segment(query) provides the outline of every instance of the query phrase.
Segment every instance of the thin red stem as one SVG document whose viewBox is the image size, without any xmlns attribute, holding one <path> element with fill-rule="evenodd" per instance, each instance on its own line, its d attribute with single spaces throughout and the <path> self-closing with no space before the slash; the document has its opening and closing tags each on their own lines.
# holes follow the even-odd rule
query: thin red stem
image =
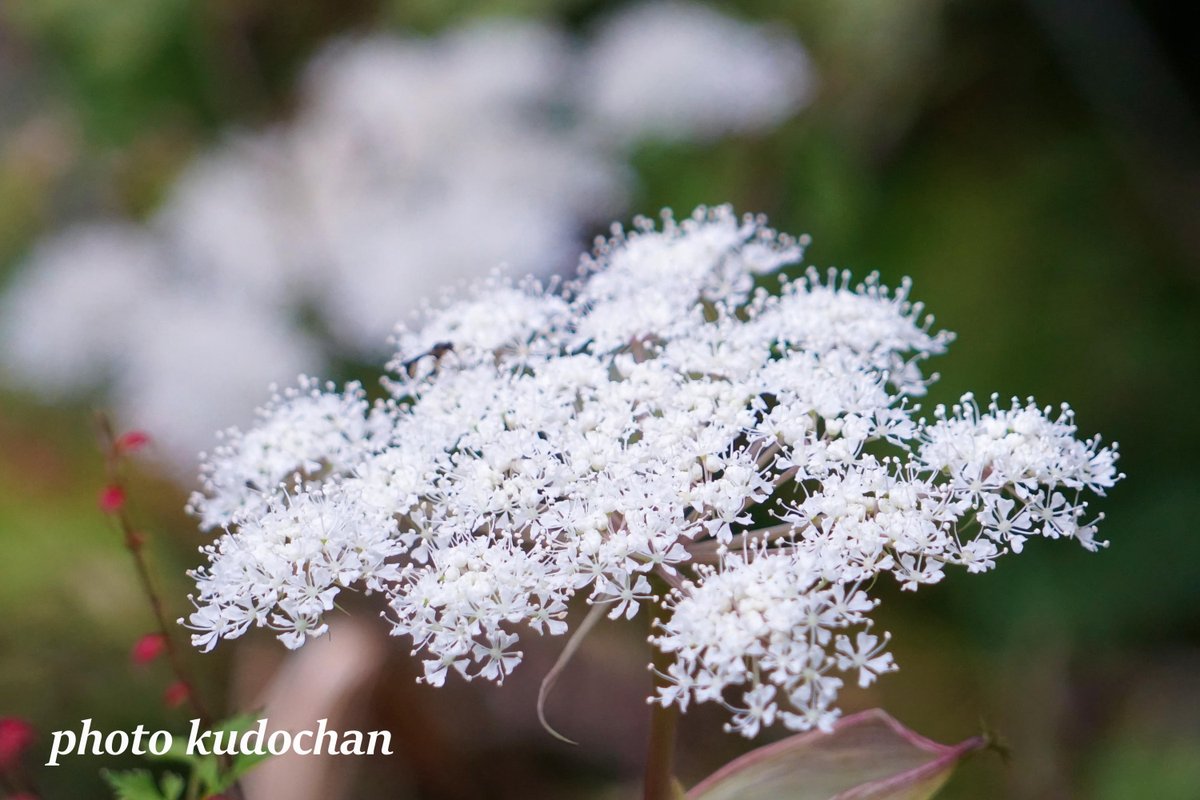
<svg viewBox="0 0 1200 800">
<path fill-rule="evenodd" d="M 149 604 L 164 647 L 164 654 L 174 678 L 187 689 L 186 699 L 204 728 L 211 728 L 215 720 L 196 690 L 196 685 L 182 659 L 173 634 L 174 630 L 166 613 L 162 598 L 155 584 L 148 560 L 144 551 L 144 541 L 134 525 L 124 501 L 111 514 L 123 539 L 123 544 L 133 560 L 143 592 Z M 106 474 L 109 487 L 118 489 L 127 497 L 121 471 L 122 451 L 108 416 L 101 413 L 96 416 L 104 450 Z M 244 793 L 238 781 L 227 790 L 228 795 L 236 800 L 243 800 Z M 228 756 L 222 756 L 221 761 L 226 768 L 230 765 Z"/>
<path fill-rule="evenodd" d="M 150 567 L 144 551 L 144 542 L 133 524 L 126 506 L 122 505 L 111 513 L 123 540 L 124 545 L 133 560 L 142 590 L 150 606 L 157 628 L 157 632 L 162 638 L 166 659 L 175 679 L 187 687 L 187 701 L 197 715 L 204 727 L 210 727 L 214 719 L 197 693 L 195 685 L 182 659 L 160 594 L 155 585 Z M 109 486 L 124 491 L 125 487 L 121 472 L 121 455 L 111 423 L 105 415 L 99 413 L 98 420 L 105 456 L 106 474 Z"/>
</svg>

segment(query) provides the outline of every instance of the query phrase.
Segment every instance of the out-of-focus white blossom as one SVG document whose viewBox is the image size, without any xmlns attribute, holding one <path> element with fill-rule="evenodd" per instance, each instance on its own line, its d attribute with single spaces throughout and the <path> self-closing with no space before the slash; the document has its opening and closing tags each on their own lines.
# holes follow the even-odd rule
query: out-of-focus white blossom
<svg viewBox="0 0 1200 800">
<path fill-rule="evenodd" d="M 510 21 L 475 25 L 428 40 L 378 37 L 334 44 L 316 59 L 307 76 L 304 107 L 291 132 L 296 169 L 309 205 L 315 252 L 326 270 L 320 304 L 336 336 L 358 352 L 376 352 L 398 319 L 440 290 L 480 276 L 503 263 L 515 274 L 552 274 L 570 263 L 585 225 L 606 217 L 623 203 L 625 177 L 622 156 L 594 144 L 585 131 L 555 116 L 566 102 L 560 77 L 568 71 L 570 52 L 561 36 L 541 26 Z"/>
<path fill-rule="evenodd" d="M 247 406 L 260 403 L 270 395 L 262 381 L 291 382 L 299 373 L 321 367 L 320 348 L 306 335 L 275 315 L 263 314 L 256 304 L 229 298 L 222 304 L 215 304 L 197 288 L 195 294 L 178 290 L 155 298 L 144 298 L 134 318 L 123 322 L 130 334 L 121 363 L 115 371 L 111 395 L 119 418 L 136 421 L 147 430 L 154 431 L 155 444 L 166 454 L 201 451 L 211 445 L 213 432 L 248 417 Z M 200 392 L 203 401 L 199 403 L 193 392 Z"/>
<path fill-rule="evenodd" d="M 129 321 L 141 303 L 158 296 L 162 289 L 162 254 L 155 239 L 136 226 L 108 222 L 75 226 L 39 243 L 30 255 L 28 267 L 17 276 L 0 303 L 0 355 L 7 380 L 32 388 L 56 400 L 71 396 L 108 378 L 129 344 Z"/>
<path fill-rule="evenodd" d="M 583 107 L 602 131 L 628 141 L 648 137 L 676 140 L 712 140 L 725 135 L 764 130 L 785 120 L 810 100 L 816 82 L 806 52 L 793 37 L 780 30 L 735 20 L 707 6 L 680 2 L 647 2 L 624 9 L 605 21 L 591 43 L 578 76 Z"/>
<path fill-rule="evenodd" d="M 1034 536 L 1076 539 L 1091 550 L 1098 546 L 1084 493 L 1101 494 L 1117 480 L 1115 449 L 1079 437 L 1069 408 L 1056 414 L 1029 403 L 978 408 L 971 396 L 926 420 L 912 400 L 927 389 L 921 363 L 946 349 L 951 336 L 934 331 L 908 291 L 813 270 L 786 281 L 780 271 L 800 264 L 804 243 L 722 207 L 615 232 L 582 262 L 579 279 L 562 287 L 490 279 L 417 326 L 400 330 L 383 401 L 368 405 L 358 385 L 341 392 L 308 379 L 264 409 L 261 425 L 244 434 L 232 431 L 208 459 L 192 507 L 207 528 L 223 530 L 196 576 L 194 643 L 206 650 L 255 626 L 273 628 L 290 648 L 324 631 L 323 616 L 337 593 L 353 586 L 386 593 L 393 633 L 410 636 L 430 683 L 441 684 L 450 673 L 501 681 L 520 663 L 519 629 L 562 635 L 570 599 L 580 593 L 614 619 L 635 617 L 647 603 L 659 609 L 653 643 L 671 656 L 655 703 L 720 702 L 732 712 L 729 727 L 749 737 L 776 721 L 792 729 L 828 728 L 837 717 L 836 695 L 846 679 L 865 687 L 894 667 L 886 635 L 872 630 L 870 585 L 888 572 L 907 590 L 942 580 L 948 567 L 983 572 Z"/>
<path fill-rule="evenodd" d="M 228 295 L 259 304 L 265 312 L 286 321 L 285 310 L 312 296 L 319 281 L 320 262 L 315 252 L 305 193 L 296 176 L 284 133 L 276 131 L 257 135 L 245 134 L 229 138 L 218 147 L 194 160 L 176 181 L 152 221 L 152 228 L 162 242 L 173 273 L 195 285 L 207 296 L 224 300 Z"/>
<path fill-rule="evenodd" d="M 327 356 L 379 356 L 395 321 L 503 265 L 510 274 L 547 276 L 568 270 L 589 227 L 620 213 L 629 189 L 628 145 L 634 137 L 662 134 L 662 117 L 646 117 L 647 128 L 614 130 L 599 122 L 595 93 L 609 91 L 603 55 L 645 24 L 651 33 L 676 18 L 684 38 L 674 39 L 661 71 L 668 79 L 683 64 L 705 83 L 714 75 L 745 84 L 733 99 L 686 84 L 668 106 L 674 118 L 709 121 L 673 134 L 703 136 L 770 124 L 796 109 L 793 84 L 782 87 L 770 105 L 771 79 L 758 73 L 793 59 L 799 47 L 704 9 L 669 3 L 609 28 L 593 46 L 575 44 L 549 26 L 513 20 L 477 22 L 427 38 L 376 35 L 333 42 L 305 70 L 294 119 L 261 131 L 229 135 L 186 168 L 146 226 L 95 224 L 50 238 L 35 249 L 4 302 L 5 365 L 16 380 L 55 398 L 111 385 L 122 422 L 153 432 L 163 454 L 188 472 L 209 429 L 248 421 L 266 380 L 324 366 Z M 642 52 L 636 69 L 659 75 L 651 53 Z M 582 70 L 605 85 L 580 84 L 571 78 Z M 641 301 L 644 314 L 656 300 L 647 294 Z"/>
<path fill-rule="evenodd" d="M 107 387 L 118 415 L 152 431 L 161 451 L 192 463 L 181 455 L 206 448 L 214 431 L 238 419 L 250 419 L 246 410 L 265 399 L 264 380 L 290 381 L 300 371 L 321 366 L 318 350 L 308 337 L 274 315 L 262 313 L 259 305 L 228 296 L 215 303 L 212 287 L 169 276 L 165 242 L 141 228 L 119 223 L 98 223 L 70 229 L 40 244 L 31 257 L 32 268 L 23 272 L 5 297 L 0 318 L 4 347 L 0 356 L 8 379 L 58 398 L 71 397 L 99 384 Z"/>
</svg>

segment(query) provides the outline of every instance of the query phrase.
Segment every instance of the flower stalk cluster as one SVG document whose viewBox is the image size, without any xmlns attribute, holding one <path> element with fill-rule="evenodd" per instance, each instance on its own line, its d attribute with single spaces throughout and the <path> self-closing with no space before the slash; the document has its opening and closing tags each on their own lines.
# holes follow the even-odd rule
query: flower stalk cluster
<svg viewBox="0 0 1200 800">
<path fill-rule="evenodd" d="M 145 446 L 150 439 L 141 431 L 131 431 L 117 435 L 108 416 L 99 412 L 96 422 L 103 454 L 107 482 L 99 497 L 99 508 L 112 520 L 134 565 L 142 593 L 149 606 L 156 627 L 154 633 L 143 636 L 134 646 L 132 657 L 134 664 L 146 664 L 161 655 L 165 658 L 174 679 L 164 693 L 164 703 L 171 708 L 187 703 L 204 725 L 211 725 L 212 717 L 201 697 L 175 643 L 176 628 L 169 624 L 170 617 L 153 575 L 153 570 L 145 549 L 145 536 L 135 525 L 127 503 L 127 494 L 123 469 L 128 456 Z"/>
<path fill-rule="evenodd" d="M 873 629 L 870 585 L 885 573 L 910 590 L 940 581 L 950 567 L 983 572 L 1034 537 L 1075 539 L 1090 550 L 1100 546 L 1086 495 L 1102 494 L 1118 480 L 1115 448 L 1078 438 L 1072 412 L 1018 401 L 980 405 L 970 396 L 925 418 L 915 402 L 931 380 L 922 365 L 951 342 L 909 298 L 909 283 L 889 291 L 873 275 L 857 285 L 845 273 L 798 272 L 806 243 L 721 207 L 615 229 L 582 263 L 578 279 L 557 287 L 494 278 L 414 328 L 399 329 L 382 401 L 369 402 L 361 386 L 336 387 L 308 379 L 277 396 L 250 432 L 230 431 L 206 461 L 192 509 L 220 537 L 205 550 L 189 625 L 203 650 L 257 627 L 272 628 L 289 648 L 326 632 L 325 615 L 347 588 L 384 594 L 392 633 L 410 637 L 431 685 L 452 675 L 501 681 L 520 664 L 519 633 L 565 634 L 569 600 L 580 595 L 615 619 L 636 617 L 649 604 L 661 618 L 650 639 L 663 657 L 655 703 L 684 709 L 692 702 L 719 702 L 730 711 L 730 729 L 748 737 L 777 722 L 792 730 L 829 729 L 838 715 L 837 696 L 846 679 L 865 686 L 895 667 L 885 635 Z"/>
</svg>

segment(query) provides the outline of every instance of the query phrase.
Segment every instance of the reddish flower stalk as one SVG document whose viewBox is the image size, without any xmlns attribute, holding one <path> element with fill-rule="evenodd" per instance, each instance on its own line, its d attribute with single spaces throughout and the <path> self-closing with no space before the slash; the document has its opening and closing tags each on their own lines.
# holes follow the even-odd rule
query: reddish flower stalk
<svg viewBox="0 0 1200 800">
<path fill-rule="evenodd" d="M 132 557 L 143 592 L 149 604 L 156 623 L 156 649 L 161 649 L 175 678 L 169 693 L 175 705 L 187 702 L 205 727 L 210 727 L 214 719 L 195 690 L 195 686 L 175 644 L 170 623 L 161 596 L 156 587 L 144 549 L 144 535 L 134 527 L 128 508 L 126 492 L 121 468 L 124 456 L 148 442 L 148 437 L 139 432 L 131 432 L 118 437 L 106 415 L 99 413 L 97 419 L 105 461 L 107 484 L 101 495 L 100 507 L 114 522 L 122 536 L 125 547 Z M 145 636 L 139 646 L 147 640 Z"/>
<path fill-rule="evenodd" d="M 188 703 L 204 728 L 212 728 L 214 719 L 195 689 L 195 685 L 179 654 L 161 596 L 156 588 L 144 549 L 145 535 L 134 527 L 128 510 L 127 497 L 121 470 L 124 457 L 149 443 L 149 436 L 134 430 L 117 437 L 108 416 L 99 412 L 97 420 L 105 461 L 107 484 L 100 497 L 100 508 L 113 519 L 134 562 L 144 594 L 149 602 L 157 627 L 156 633 L 143 636 L 135 646 L 132 656 L 135 662 L 143 663 L 163 654 L 175 679 L 163 693 L 163 702 L 171 709 Z M 241 800 L 243 794 L 239 784 L 235 783 L 229 790 L 228 797 Z"/>
</svg>

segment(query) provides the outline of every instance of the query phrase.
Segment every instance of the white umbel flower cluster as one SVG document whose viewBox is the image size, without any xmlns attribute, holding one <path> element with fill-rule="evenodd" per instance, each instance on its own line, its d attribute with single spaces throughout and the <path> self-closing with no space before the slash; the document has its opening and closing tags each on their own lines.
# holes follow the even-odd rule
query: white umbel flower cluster
<svg viewBox="0 0 1200 800">
<path fill-rule="evenodd" d="M 927 389 L 920 364 L 946 348 L 950 334 L 934 332 L 904 285 L 896 292 L 834 272 L 786 279 L 784 269 L 800 264 L 805 243 L 766 228 L 764 220 L 719 207 L 615 232 L 583 261 L 579 280 L 560 288 L 492 280 L 416 329 L 400 330 L 384 398 L 371 405 L 357 385 L 342 391 L 307 380 L 264 410 L 261 425 L 245 434 L 234 431 L 205 463 L 205 488 L 192 502 L 205 527 L 224 529 L 196 577 L 195 643 L 206 650 L 255 626 L 273 628 L 290 648 L 325 630 L 323 616 L 345 588 L 385 592 L 393 633 L 410 636 L 433 685 L 451 673 L 500 681 L 520 663 L 519 630 L 564 634 L 569 601 L 579 594 L 614 618 L 632 618 L 649 603 L 660 618 L 651 641 L 675 660 L 662 674 L 657 703 L 721 702 L 732 712 L 730 728 L 750 737 L 777 721 L 791 729 L 828 728 L 837 717 L 836 698 L 846 676 L 864 686 L 894 667 L 886 635 L 872 632 L 870 584 L 889 572 L 908 590 L 939 581 L 949 566 L 980 572 L 1033 536 L 1076 538 L 1089 549 L 1098 546 L 1083 494 L 1101 494 L 1117 480 L 1115 449 L 1079 439 L 1069 408 L 1055 414 L 1029 403 L 979 408 L 970 396 L 926 421 L 910 400 Z"/>
</svg>

